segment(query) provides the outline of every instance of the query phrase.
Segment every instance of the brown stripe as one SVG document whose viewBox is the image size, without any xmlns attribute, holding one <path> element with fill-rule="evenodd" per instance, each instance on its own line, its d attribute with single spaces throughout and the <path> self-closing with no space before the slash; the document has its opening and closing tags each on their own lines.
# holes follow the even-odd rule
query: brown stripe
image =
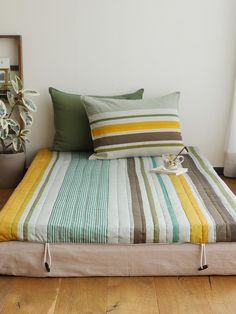
<svg viewBox="0 0 236 314">
<path fill-rule="evenodd" d="M 131 194 L 132 204 L 132 208 L 134 223 L 134 243 L 145 243 L 146 241 L 146 226 L 142 200 L 140 188 L 137 175 L 135 169 L 135 163 L 134 158 L 128 158 L 127 161 L 128 174 L 130 182 Z"/>
<path fill-rule="evenodd" d="M 113 136 L 104 137 L 93 140 L 94 148 L 97 148 L 101 146 L 112 145 L 122 144 L 134 142 L 158 141 L 177 140 L 182 140 L 182 137 L 180 132 L 155 132 L 151 133 L 142 133 L 128 134 Z"/>
<path fill-rule="evenodd" d="M 216 193 L 206 178 L 198 169 L 191 157 L 186 155 L 184 161 L 183 166 L 188 168 L 188 172 L 190 177 L 197 189 L 207 209 L 216 223 L 216 241 L 219 242 L 232 241 L 236 241 L 236 226 L 233 218 L 223 204 L 221 200 Z"/>
</svg>

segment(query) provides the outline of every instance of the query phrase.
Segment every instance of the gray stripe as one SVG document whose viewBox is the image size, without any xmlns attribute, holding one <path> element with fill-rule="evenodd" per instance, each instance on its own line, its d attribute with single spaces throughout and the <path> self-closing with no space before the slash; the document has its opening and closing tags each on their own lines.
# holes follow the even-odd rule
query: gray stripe
<svg viewBox="0 0 236 314">
<path fill-rule="evenodd" d="M 94 148 L 97 148 L 101 146 L 112 145 L 140 142 L 153 141 L 162 141 L 173 140 L 177 140 L 181 141 L 182 137 L 180 132 L 153 132 L 149 133 L 142 133 L 128 134 L 113 136 L 104 137 L 96 139 L 93 141 L 94 145 Z"/>
<path fill-rule="evenodd" d="M 134 222 L 134 243 L 145 243 L 146 241 L 146 227 L 142 198 L 140 188 L 137 175 L 135 169 L 135 163 L 134 158 L 128 158 L 127 161 L 128 174 L 130 182 L 131 194 L 132 203 L 132 207 Z"/>
</svg>

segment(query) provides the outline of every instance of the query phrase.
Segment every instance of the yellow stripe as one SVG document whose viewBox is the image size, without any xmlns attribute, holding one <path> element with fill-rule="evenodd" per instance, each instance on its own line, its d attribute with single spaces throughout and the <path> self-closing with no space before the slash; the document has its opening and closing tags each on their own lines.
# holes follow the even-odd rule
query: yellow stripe
<svg viewBox="0 0 236 314">
<path fill-rule="evenodd" d="M 174 185 L 176 191 L 181 202 L 183 208 L 189 221 L 190 225 L 190 241 L 194 243 L 208 243 L 208 225 L 206 220 L 200 209 L 190 188 L 185 178 L 182 176 L 179 177 L 171 175 L 171 180 Z"/>
<path fill-rule="evenodd" d="M 155 129 L 164 128 L 162 129 L 169 128 L 173 128 L 177 129 L 181 127 L 180 126 L 179 122 L 175 121 L 151 121 L 147 122 L 135 122 L 123 124 L 119 124 L 107 125 L 102 126 L 92 129 L 92 133 L 93 137 L 116 132 L 122 132 L 138 130 L 151 129 Z"/>
<path fill-rule="evenodd" d="M 180 176 L 180 180 L 195 210 L 201 222 L 202 226 L 202 235 L 203 243 L 207 243 L 208 241 L 208 223 L 203 213 L 202 212 L 200 207 L 199 207 L 195 197 L 186 179 L 182 176 Z"/>
<path fill-rule="evenodd" d="M 32 197 L 37 187 L 40 182 L 49 163 L 52 157 L 53 153 L 46 149 L 39 152 L 32 163 L 27 172 L 23 180 L 18 186 L 6 204 L 3 208 L 0 213 L 0 241 L 13 240 L 18 240 L 18 224 L 21 217 L 24 212 L 25 208 Z"/>
</svg>

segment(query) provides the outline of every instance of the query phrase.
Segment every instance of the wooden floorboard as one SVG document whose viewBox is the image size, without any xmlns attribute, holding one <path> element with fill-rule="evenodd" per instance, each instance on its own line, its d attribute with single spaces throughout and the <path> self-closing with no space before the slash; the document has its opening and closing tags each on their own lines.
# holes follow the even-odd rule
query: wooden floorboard
<svg viewBox="0 0 236 314">
<path fill-rule="evenodd" d="M 198 313 L 201 311 L 203 311 L 199 313 L 211 313 L 210 303 L 206 296 L 210 294 L 211 287 L 210 286 L 208 277 L 159 277 L 155 278 L 157 294 L 157 298 L 159 306 L 160 313 Z"/>
<path fill-rule="evenodd" d="M 34 314 L 65 314 L 69 313 L 80 314 L 97 314 L 101 313 L 132 314 L 180 314 L 189 313 L 193 314 L 197 313 L 202 314 L 236 314 L 236 276 L 175 277 L 121 277 L 85 278 L 52 278 L 48 279 L 36 278 L 27 278 L 0 276 L 0 313 L 9 314 L 19 313 Z M 12 190 L 0 190 L 0 209 L 12 193 Z M 227 185 L 236 193 L 236 180 L 223 178 Z"/>
</svg>

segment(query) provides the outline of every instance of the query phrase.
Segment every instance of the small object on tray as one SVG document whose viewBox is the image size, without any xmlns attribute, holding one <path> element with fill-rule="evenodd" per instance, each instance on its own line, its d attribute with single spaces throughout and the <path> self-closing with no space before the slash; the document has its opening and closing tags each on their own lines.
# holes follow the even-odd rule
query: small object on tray
<svg viewBox="0 0 236 314">
<path fill-rule="evenodd" d="M 150 171 L 154 173 L 155 173 L 163 174 L 174 175 L 178 176 L 183 174 L 187 172 L 188 170 L 188 168 L 184 168 L 180 167 L 182 168 L 172 169 L 167 169 L 163 166 L 159 166 L 161 167 L 152 168 Z"/>
</svg>

